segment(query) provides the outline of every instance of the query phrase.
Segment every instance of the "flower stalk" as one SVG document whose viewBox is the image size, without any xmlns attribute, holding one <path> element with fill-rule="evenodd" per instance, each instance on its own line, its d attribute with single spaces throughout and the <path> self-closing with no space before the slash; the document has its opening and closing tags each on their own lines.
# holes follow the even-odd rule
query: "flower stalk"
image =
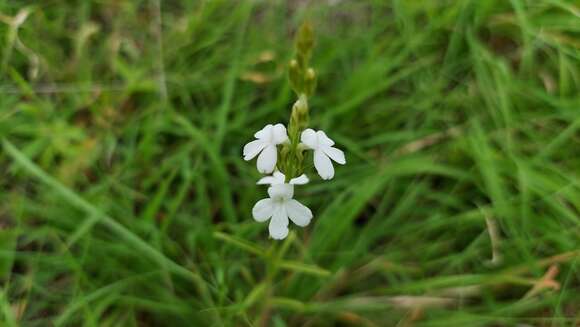
<svg viewBox="0 0 580 327">
<path fill-rule="evenodd" d="M 307 22 L 302 25 L 297 34 L 295 42 L 295 58 L 290 61 L 289 66 L 289 80 L 292 88 L 298 98 L 293 106 L 288 127 L 289 137 L 289 144 L 286 149 L 282 148 L 286 161 L 286 165 L 284 168 L 287 182 L 303 173 L 303 148 L 299 147 L 301 133 L 308 127 L 309 119 L 309 114 L 308 97 L 313 95 L 316 85 L 316 74 L 313 68 L 309 67 L 309 63 L 314 45 L 314 36 L 312 26 Z"/>
<path fill-rule="evenodd" d="M 293 198 L 295 185 L 303 185 L 309 182 L 309 178 L 305 174 L 305 153 L 312 149 L 314 166 L 322 179 L 327 180 L 334 178 L 334 169 L 332 161 L 344 165 L 346 162 L 343 151 L 333 147 L 334 143 L 323 131 L 318 131 L 308 128 L 310 115 L 309 110 L 309 99 L 314 93 L 317 82 L 316 70 L 309 66 L 314 44 L 314 36 L 311 23 L 305 23 L 300 27 L 295 40 L 295 56 L 289 63 L 288 77 L 292 89 L 298 98 L 293 105 L 287 130 L 283 124 L 268 124 L 261 130 L 254 134 L 255 139 L 244 146 L 243 153 L 245 160 L 250 160 L 258 156 L 257 165 L 258 171 L 264 174 L 273 174 L 259 180 L 257 184 L 269 184 L 268 193 L 269 197 L 258 201 L 251 211 L 255 220 L 259 222 L 269 221 L 269 233 L 272 238 L 278 240 L 286 238 L 289 232 L 288 226 L 290 221 L 301 227 L 308 225 L 313 217 L 312 212 L 305 206 Z"/>
</svg>

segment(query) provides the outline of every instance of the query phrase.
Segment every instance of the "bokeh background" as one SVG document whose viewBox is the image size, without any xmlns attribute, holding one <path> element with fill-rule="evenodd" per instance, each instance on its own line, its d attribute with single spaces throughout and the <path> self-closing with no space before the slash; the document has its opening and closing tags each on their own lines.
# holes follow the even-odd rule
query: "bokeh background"
<svg viewBox="0 0 580 327">
<path fill-rule="evenodd" d="M 172 0 L 26 1 L 0 0 L 0 319 L 2 326 L 578 326 L 580 315 L 580 2 L 560 0 L 358 1 L 230 1 Z M 266 225 L 253 221 L 250 208 L 267 193 L 258 185 L 255 164 L 242 161 L 241 149 L 265 123 L 287 123 L 294 98 L 285 74 L 288 61 L 293 55 L 293 34 L 304 20 L 312 22 L 317 36 L 312 62 L 319 75 L 317 94 L 311 98 L 311 127 L 325 130 L 346 153 L 348 165 L 339 166 L 332 182 L 314 181 L 296 191 L 296 197 L 311 208 L 316 216 L 308 228 L 296 228 L 285 242 L 269 240 Z"/>
</svg>

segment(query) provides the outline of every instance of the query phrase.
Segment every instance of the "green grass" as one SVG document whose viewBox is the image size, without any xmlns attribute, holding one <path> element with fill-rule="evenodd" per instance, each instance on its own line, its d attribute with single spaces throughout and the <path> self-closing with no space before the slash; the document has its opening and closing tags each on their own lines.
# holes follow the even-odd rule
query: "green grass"
<svg viewBox="0 0 580 327">
<path fill-rule="evenodd" d="M 23 1 L 0 0 L 0 326 L 451 326 L 577 326 L 580 322 L 580 19 L 580 2 L 563 0 L 359 1 L 198 1 L 175 0 Z M 347 154 L 347 165 L 338 167 L 335 179 L 323 183 L 318 179 L 297 191 L 296 197 L 314 211 L 314 221 L 305 229 L 295 227 L 283 243 L 268 239 L 267 225 L 254 222 L 250 208 L 267 193 L 258 185 L 255 164 L 242 161 L 241 149 L 265 123 L 287 122 L 294 98 L 286 77 L 286 64 L 292 56 L 292 34 L 305 18 L 311 20 L 318 35 L 312 63 L 319 73 L 318 89 L 311 101 L 311 127 L 325 130 Z"/>
</svg>

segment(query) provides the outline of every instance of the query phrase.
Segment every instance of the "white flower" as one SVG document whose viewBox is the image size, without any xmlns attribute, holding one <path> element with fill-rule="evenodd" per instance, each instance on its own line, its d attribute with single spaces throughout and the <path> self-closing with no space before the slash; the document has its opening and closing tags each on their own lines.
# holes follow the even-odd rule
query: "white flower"
<svg viewBox="0 0 580 327">
<path fill-rule="evenodd" d="M 284 184 L 285 182 L 285 175 L 279 171 L 275 171 L 272 176 L 267 176 L 260 179 L 257 183 L 258 185 L 262 185 L 266 184 L 275 185 Z M 309 181 L 308 177 L 304 174 L 301 175 L 301 176 L 294 178 L 289 181 L 289 184 L 294 185 L 303 185 L 308 183 Z"/>
<path fill-rule="evenodd" d="M 244 146 L 243 150 L 244 160 L 250 160 L 260 153 L 257 162 L 257 168 L 260 173 L 272 173 L 276 165 L 277 159 L 277 150 L 276 146 L 285 142 L 288 140 L 286 129 L 283 124 L 275 124 L 277 125 L 268 124 L 254 135 L 257 140 L 250 142 Z"/>
<path fill-rule="evenodd" d="M 334 178 L 334 168 L 330 159 L 331 159 L 340 164 L 345 164 L 346 162 L 343 151 L 333 147 L 334 143 L 324 132 L 320 130 L 315 132 L 313 129 L 305 129 L 301 135 L 301 142 L 308 148 L 314 150 L 314 165 L 321 178 L 326 180 Z"/>
<path fill-rule="evenodd" d="M 303 227 L 308 225 L 313 216 L 310 209 L 293 199 L 294 186 L 290 184 L 275 184 L 268 188 L 269 198 L 259 200 L 252 209 L 252 214 L 255 220 L 259 222 L 264 222 L 270 219 L 269 228 L 270 236 L 274 239 L 280 240 L 285 238 L 288 234 L 288 229 L 289 219 L 297 225 Z"/>
</svg>

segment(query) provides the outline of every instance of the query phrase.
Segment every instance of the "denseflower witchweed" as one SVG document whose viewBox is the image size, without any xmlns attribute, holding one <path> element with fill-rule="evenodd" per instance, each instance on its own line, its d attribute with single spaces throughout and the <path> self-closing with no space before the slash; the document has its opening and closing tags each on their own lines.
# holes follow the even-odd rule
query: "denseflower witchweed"
<svg viewBox="0 0 580 327">
<path fill-rule="evenodd" d="M 260 153 L 257 162 L 257 168 L 260 173 L 272 173 L 276 165 L 277 159 L 277 145 L 284 143 L 288 140 L 286 129 L 283 124 L 275 124 L 277 125 L 268 124 L 261 130 L 255 133 L 254 137 L 257 139 L 245 145 L 243 150 L 244 160 L 250 160 Z"/>
<path fill-rule="evenodd" d="M 252 209 L 252 213 L 255 220 L 259 222 L 263 222 L 270 219 L 269 228 L 269 232 L 271 237 L 278 240 L 283 239 L 288 235 L 288 229 L 289 219 L 297 225 L 302 227 L 308 225 L 313 216 L 311 210 L 293 198 L 294 190 L 294 185 L 285 183 L 283 184 L 276 184 L 269 187 L 268 192 L 269 198 L 259 200 Z"/>
<path fill-rule="evenodd" d="M 329 138 L 324 132 L 320 130 L 315 132 L 313 129 L 305 129 L 301 135 L 301 142 L 309 149 L 314 150 L 314 165 L 318 173 L 322 179 L 327 180 L 334 178 L 334 168 L 330 159 L 342 165 L 346 163 L 344 153 L 340 150 L 334 147 L 334 141 Z"/>
<path fill-rule="evenodd" d="M 273 175 L 261 178 L 256 184 L 263 185 L 270 185 L 267 191 L 270 198 L 259 200 L 252 209 L 252 215 L 257 222 L 264 222 L 270 219 L 269 232 L 272 238 L 278 240 L 284 239 L 288 234 L 289 220 L 301 227 L 308 226 L 313 216 L 311 210 L 293 198 L 295 185 L 306 185 L 310 180 L 303 171 L 312 166 L 306 164 L 305 157 L 311 153 L 307 150 L 312 150 L 313 164 L 320 177 L 325 181 L 334 178 L 335 172 L 331 159 L 340 164 L 346 164 L 345 154 L 334 146 L 334 142 L 321 130 L 316 131 L 308 128 L 309 116 L 308 97 L 313 94 L 316 83 L 316 75 L 313 69 L 308 65 L 313 45 L 313 39 L 312 30 L 309 24 L 304 24 L 299 31 L 296 38 L 296 56 L 289 64 L 289 81 L 298 98 L 292 108 L 288 129 L 282 124 L 268 124 L 254 135 L 256 140 L 250 142 L 244 146 L 243 151 L 244 160 L 249 161 L 258 155 L 257 168 L 260 173 Z"/>
</svg>

